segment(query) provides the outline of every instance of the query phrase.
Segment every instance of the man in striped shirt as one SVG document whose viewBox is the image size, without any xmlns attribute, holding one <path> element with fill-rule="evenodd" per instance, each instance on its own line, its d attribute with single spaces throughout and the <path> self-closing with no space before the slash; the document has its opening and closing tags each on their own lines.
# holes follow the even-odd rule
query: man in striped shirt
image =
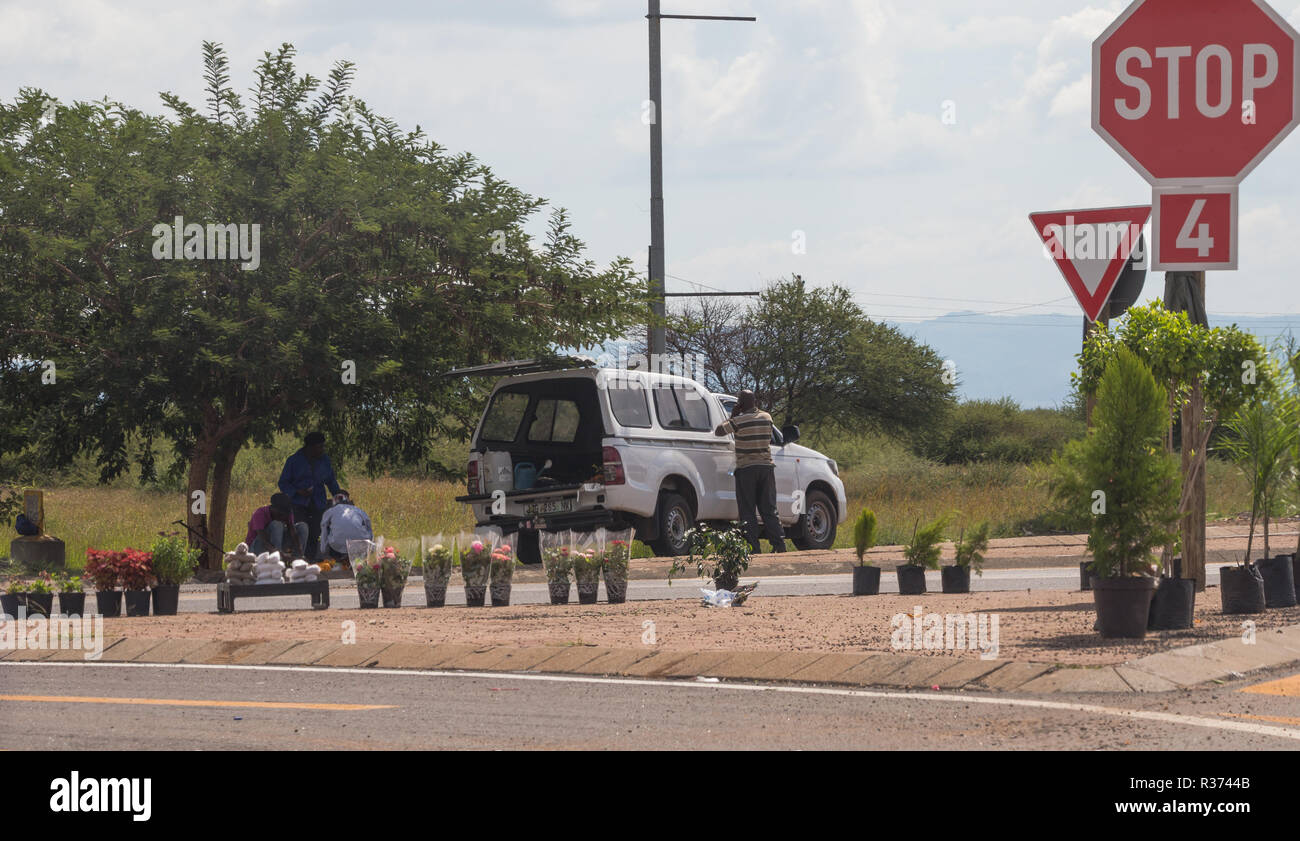
<svg viewBox="0 0 1300 841">
<path fill-rule="evenodd" d="M 785 552 L 784 533 L 780 523 L 776 503 L 775 469 L 770 450 L 773 428 L 771 415 L 757 408 L 754 392 L 745 390 L 740 393 L 731 418 L 714 429 L 717 436 L 734 435 L 736 466 L 734 473 L 736 498 L 744 533 L 755 553 L 760 551 L 757 509 L 763 523 L 763 532 L 776 552 Z"/>
</svg>

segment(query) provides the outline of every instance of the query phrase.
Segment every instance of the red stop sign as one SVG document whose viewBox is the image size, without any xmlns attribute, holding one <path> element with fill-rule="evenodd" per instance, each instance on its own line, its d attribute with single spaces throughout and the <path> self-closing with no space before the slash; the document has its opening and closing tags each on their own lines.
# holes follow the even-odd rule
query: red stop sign
<svg viewBox="0 0 1300 841">
<path fill-rule="evenodd" d="M 1300 35 L 1263 0 L 1135 0 L 1093 44 L 1093 128 L 1153 185 L 1193 185 L 1240 182 L 1300 121 Z"/>
</svg>

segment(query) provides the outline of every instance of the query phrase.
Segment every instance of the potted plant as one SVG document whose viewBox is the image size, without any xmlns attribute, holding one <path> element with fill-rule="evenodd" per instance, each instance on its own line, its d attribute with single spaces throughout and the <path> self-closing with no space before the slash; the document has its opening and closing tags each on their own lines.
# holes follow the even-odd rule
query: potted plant
<svg viewBox="0 0 1300 841">
<path fill-rule="evenodd" d="M 504 540 L 491 550 L 490 557 L 490 589 L 492 606 L 508 606 L 512 587 L 512 578 L 516 561 L 513 548 L 510 542 Z"/>
<path fill-rule="evenodd" d="M 1126 347 L 1120 347 L 1106 366 L 1097 389 L 1094 425 L 1085 438 L 1070 442 L 1054 460 L 1051 481 L 1052 494 L 1067 505 L 1087 506 L 1087 510 L 1096 510 L 1087 542 L 1096 575 L 1091 586 L 1097 615 L 1097 628 L 1103 637 L 1145 638 L 1155 586 L 1153 553 L 1175 541 L 1179 513 L 1180 479 L 1177 460 L 1162 446 L 1169 406 L 1165 389 L 1157 383 L 1148 366 Z M 1104 500 L 1104 507 L 1096 509 L 1097 500 Z"/>
<path fill-rule="evenodd" d="M 609 604 L 618 604 L 626 602 L 628 575 L 632 546 L 633 533 L 631 529 L 607 533 L 602 565 L 607 597 Z"/>
<path fill-rule="evenodd" d="M 1221 587 L 1224 613 L 1259 613 L 1266 607 L 1290 607 L 1296 604 L 1294 574 L 1290 557 L 1269 557 L 1269 521 L 1278 504 L 1279 486 L 1290 469 L 1289 456 L 1296 439 L 1294 412 L 1288 410 L 1286 405 L 1262 395 L 1244 404 L 1228 421 L 1222 449 L 1238 466 L 1251 488 L 1251 516 L 1246 553 L 1241 566 L 1221 568 Z M 1255 561 L 1250 557 L 1256 523 L 1263 518 L 1264 558 Z"/>
<path fill-rule="evenodd" d="M 50 572 L 42 571 L 29 584 L 25 598 L 28 615 L 40 615 L 48 618 L 53 614 L 54 582 Z"/>
<path fill-rule="evenodd" d="M 972 571 L 982 578 L 983 553 L 987 551 L 989 543 L 989 522 L 982 521 L 973 527 L 971 535 L 966 538 L 964 525 L 955 544 L 955 564 L 950 566 L 943 566 L 941 570 L 942 593 L 970 593 L 970 575 Z"/>
<path fill-rule="evenodd" d="M 85 596 L 82 577 L 61 572 L 54 577 L 56 591 L 58 595 L 59 613 L 65 616 L 79 616 L 83 614 L 85 603 Z"/>
<path fill-rule="evenodd" d="M 18 617 L 18 607 L 26 608 L 26 602 L 25 598 L 29 588 L 26 582 L 17 576 L 10 576 L 6 582 L 4 591 L 0 598 L 0 612 L 10 617 Z"/>
<path fill-rule="evenodd" d="M 88 548 L 84 574 L 96 588 L 96 613 L 106 617 L 117 617 L 121 615 L 122 603 L 122 593 L 118 588 L 121 584 L 121 559 L 122 553 L 118 552 Z"/>
<path fill-rule="evenodd" d="M 128 548 L 121 554 L 120 565 L 120 577 L 124 590 L 125 611 L 128 617 L 149 616 L 151 596 L 148 588 L 155 582 L 150 552 Z"/>
<path fill-rule="evenodd" d="M 572 567 L 577 588 L 579 604 L 595 604 L 598 599 L 598 592 L 603 558 L 592 536 L 575 536 L 571 557 Z"/>
<path fill-rule="evenodd" d="M 1182 577 L 1181 557 L 1174 557 L 1167 567 L 1162 569 L 1151 604 L 1148 622 L 1148 630 L 1172 630 L 1189 629 L 1193 627 L 1195 600 L 1195 580 Z"/>
<path fill-rule="evenodd" d="M 178 611 L 180 585 L 193 576 L 197 568 L 200 550 L 189 546 L 188 541 L 177 535 L 164 535 L 155 540 L 151 548 L 152 566 L 157 582 L 152 590 L 154 615 L 176 615 Z"/>
<path fill-rule="evenodd" d="M 445 598 L 455 555 L 454 548 L 443 541 L 442 535 L 437 535 L 424 553 L 423 564 L 423 582 L 427 607 L 441 607 L 445 605 Z"/>
<path fill-rule="evenodd" d="M 402 557 L 394 546 L 390 545 L 385 548 L 380 564 L 380 573 L 379 584 L 384 608 L 401 608 L 401 600 L 412 563 L 409 559 Z"/>
<path fill-rule="evenodd" d="M 938 570 L 944 531 L 947 525 L 947 517 L 940 517 L 923 527 L 919 526 L 919 519 L 915 522 L 912 539 L 902 547 L 905 563 L 896 567 L 900 595 L 917 595 L 926 593 L 925 573 L 927 569 Z"/>
<path fill-rule="evenodd" d="M 854 548 L 859 563 L 853 569 L 853 596 L 879 594 L 880 569 L 866 559 L 867 552 L 876 545 L 877 519 L 873 511 L 864 509 L 855 521 L 853 530 Z"/>
<path fill-rule="evenodd" d="M 568 604 L 572 585 L 570 577 L 573 566 L 568 532 L 552 533 L 543 532 L 541 540 L 542 544 L 542 560 L 547 579 L 551 605 L 559 605 Z"/>
<path fill-rule="evenodd" d="M 686 561 L 675 557 L 669 572 L 669 584 L 674 575 L 685 570 L 692 564 L 696 567 L 698 577 L 712 578 L 717 590 L 736 591 L 741 573 L 748 569 L 751 552 L 750 544 L 739 528 L 716 530 L 702 525 L 691 529 L 686 534 L 689 553 Z"/>
<path fill-rule="evenodd" d="M 353 561 L 354 580 L 358 595 L 360 609 L 377 609 L 379 605 L 380 593 L 380 581 L 382 564 L 376 547 L 372 544 L 371 548 L 362 556 Z"/>
<path fill-rule="evenodd" d="M 485 604 L 487 587 L 491 571 L 491 541 L 486 541 L 481 537 L 476 535 L 474 539 L 461 548 L 460 563 L 465 590 L 466 604 L 472 607 L 481 607 Z"/>
</svg>

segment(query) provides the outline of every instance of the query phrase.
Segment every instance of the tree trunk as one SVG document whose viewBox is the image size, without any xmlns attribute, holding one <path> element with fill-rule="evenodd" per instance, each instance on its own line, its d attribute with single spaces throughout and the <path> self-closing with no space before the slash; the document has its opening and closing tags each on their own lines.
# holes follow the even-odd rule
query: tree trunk
<svg viewBox="0 0 1300 841">
<path fill-rule="evenodd" d="M 212 489 L 209 502 L 209 540 L 219 548 L 226 545 L 224 536 L 231 476 L 236 456 L 243 443 L 238 437 L 227 438 L 218 448 L 213 463 Z M 217 556 L 215 566 L 209 568 L 220 569 L 221 558 Z"/>
<path fill-rule="evenodd" d="M 220 557 L 214 560 L 210 557 L 212 553 L 197 535 L 210 539 L 208 531 L 208 521 L 209 501 L 207 495 L 208 479 L 216 449 L 216 442 L 206 437 L 200 437 L 191 451 L 185 503 L 187 524 L 192 531 L 189 536 L 189 542 L 191 546 L 200 550 L 200 568 L 218 569 L 220 565 Z M 195 492 L 201 492 L 203 503 L 201 510 L 205 513 L 196 513 L 196 505 Z"/>
<path fill-rule="evenodd" d="M 1183 578 L 1196 580 L 1195 591 L 1203 592 L 1206 585 L 1206 449 L 1208 438 L 1204 416 L 1204 395 L 1199 377 L 1193 384 L 1189 398 L 1182 411 L 1181 462 L 1184 484 L 1182 516 L 1180 520 Z"/>
</svg>

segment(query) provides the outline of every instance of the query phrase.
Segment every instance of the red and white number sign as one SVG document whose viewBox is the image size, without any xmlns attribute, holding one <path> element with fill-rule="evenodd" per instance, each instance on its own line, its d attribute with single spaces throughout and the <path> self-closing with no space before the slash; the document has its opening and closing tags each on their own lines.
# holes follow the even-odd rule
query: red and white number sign
<svg viewBox="0 0 1300 841">
<path fill-rule="evenodd" d="M 1152 271 L 1237 270 L 1237 214 L 1238 188 L 1234 186 L 1201 188 L 1172 188 L 1158 187 L 1153 189 L 1153 218 L 1155 232 L 1152 249 Z"/>
</svg>

